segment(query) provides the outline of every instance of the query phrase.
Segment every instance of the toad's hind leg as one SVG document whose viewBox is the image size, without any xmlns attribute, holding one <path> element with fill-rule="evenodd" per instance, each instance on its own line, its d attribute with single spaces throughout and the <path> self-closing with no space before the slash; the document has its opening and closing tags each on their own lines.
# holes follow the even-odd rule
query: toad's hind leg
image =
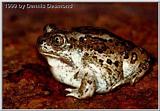
<svg viewBox="0 0 160 111">
<path fill-rule="evenodd" d="M 91 97 L 94 93 L 96 88 L 95 77 L 93 75 L 89 75 L 88 73 L 86 74 L 85 75 L 83 79 L 82 79 L 80 87 L 76 89 L 67 88 L 64 90 L 71 92 L 65 96 L 71 96 L 75 97 L 79 99 L 83 99 L 89 97 Z"/>
</svg>

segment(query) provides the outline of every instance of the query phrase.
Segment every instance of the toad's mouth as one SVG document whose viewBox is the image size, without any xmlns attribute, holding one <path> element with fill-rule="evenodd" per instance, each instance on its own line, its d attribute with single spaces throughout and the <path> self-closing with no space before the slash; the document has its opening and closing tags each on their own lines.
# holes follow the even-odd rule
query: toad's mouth
<svg viewBox="0 0 160 111">
<path fill-rule="evenodd" d="M 52 52 L 41 52 L 42 55 L 49 57 L 59 59 L 57 58 L 61 58 L 60 57 Z"/>
<path fill-rule="evenodd" d="M 42 55 L 55 59 L 56 59 L 62 62 L 63 63 L 64 63 L 72 67 L 74 67 L 74 64 L 71 59 L 65 58 L 55 54 L 47 52 L 48 53 L 44 52 L 41 52 Z"/>
</svg>

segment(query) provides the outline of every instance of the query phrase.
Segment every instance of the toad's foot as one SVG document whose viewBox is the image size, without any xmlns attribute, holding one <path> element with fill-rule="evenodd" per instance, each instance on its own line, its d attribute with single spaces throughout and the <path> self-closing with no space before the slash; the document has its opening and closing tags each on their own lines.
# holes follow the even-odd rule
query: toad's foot
<svg viewBox="0 0 160 111">
<path fill-rule="evenodd" d="M 71 96 L 75 97 L 79 99 L 83 99 L 87 97 L 91 97 L 94 93 L 96 88 L 95 80 L 93 76 L 89 76 L 87 73 L 82 80 L 81 85 L 80 87 L 75 89 L 68 88 L 64 89 L 69 92 L 71 92 L 66 95 L 67 96 Z"/>
</svg>

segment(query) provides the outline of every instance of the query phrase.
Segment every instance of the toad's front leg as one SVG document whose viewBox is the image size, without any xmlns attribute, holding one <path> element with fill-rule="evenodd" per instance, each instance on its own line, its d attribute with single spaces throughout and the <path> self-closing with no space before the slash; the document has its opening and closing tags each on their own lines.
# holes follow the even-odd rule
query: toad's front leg
<svg viewBox="0 0 160 111">
<path fill-rule="evenodd" d="M 96 87 L 95 79 L 94 75 L 91 75 L 87 73 L 83 76 L 85 77 L 82 79 L 80 87 L 75 89 L 68 88 L 64 90 L 71 92 L 65 96 L 71 96 L 75 97 L 79 99 L 83 99 L 89 97 L 90 97 L 94 94 Z"/>
</svg>

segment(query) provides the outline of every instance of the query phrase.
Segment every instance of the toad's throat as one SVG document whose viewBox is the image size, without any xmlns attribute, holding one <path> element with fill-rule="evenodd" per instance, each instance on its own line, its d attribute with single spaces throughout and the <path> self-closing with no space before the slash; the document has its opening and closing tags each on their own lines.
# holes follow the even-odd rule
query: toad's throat
<svg viewBox="0 0 160 111">
<path fill-rule="evenodd" d="M 59 55 L 52 54 L 47 52 L 47 53 L 44 52 L 40 54 L 47 56 L 51 58 L 56 59 L 72 67 L 74 67 L 74 62 L 73 64 L 72 60 L 62 57 L 58 56 Z"/>
</svg>

